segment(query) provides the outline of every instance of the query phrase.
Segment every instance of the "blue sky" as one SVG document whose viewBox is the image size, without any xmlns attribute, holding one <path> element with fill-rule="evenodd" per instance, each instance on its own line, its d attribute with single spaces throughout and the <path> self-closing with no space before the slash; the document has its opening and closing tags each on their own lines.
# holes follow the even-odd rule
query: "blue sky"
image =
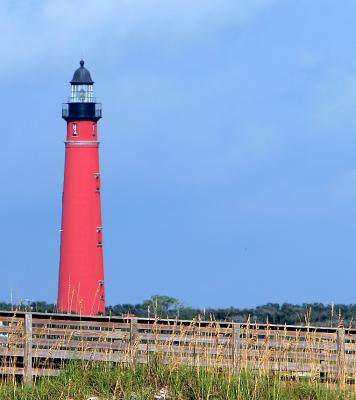
<svg viewBox="0 0 356 400">
<path fill-rule="evenodd" d="M 355 302 L 354 285 L 356 274 L 356 32 L 354 21 L 356 3 L 352 0 L 218 0 L 103 0 L 21 1 L 3 0 L 0 4 L 0 85 L 2 185 L 0 204 L 2 227 L 0 234 L 1 299 L 31 299 L 56 300 L 64 152 L 65 123 L 61 118 L 61 104 L 69 94 L 69 81 L 82 55 L 95 81 L 96 96 L 102 101 L 104 117 L 100 123 L 102 191 L 106 285 L 108 303 L 138 302 L 156 293 L 172 295 L 193 306 L 251 306 L 269 302 Z"/>
</svg>

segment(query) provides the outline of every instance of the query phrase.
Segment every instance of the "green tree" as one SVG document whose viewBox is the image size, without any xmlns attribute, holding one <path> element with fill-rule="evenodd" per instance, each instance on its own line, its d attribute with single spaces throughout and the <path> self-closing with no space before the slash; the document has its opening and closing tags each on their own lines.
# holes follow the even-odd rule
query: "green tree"
<svg viewBox="0 0 356 400">
<path fill-rule="evenodd" d="M 151 315 L 153 314 L 159 316 L 159 317 L 172 315 L 177 313 L 181 307 L 181 304 L 179 300 L 173 297 L 164 295 L 153 295 L 148 299 L 143 301 L 143 305 L 148 311 Z"/>
</svg>

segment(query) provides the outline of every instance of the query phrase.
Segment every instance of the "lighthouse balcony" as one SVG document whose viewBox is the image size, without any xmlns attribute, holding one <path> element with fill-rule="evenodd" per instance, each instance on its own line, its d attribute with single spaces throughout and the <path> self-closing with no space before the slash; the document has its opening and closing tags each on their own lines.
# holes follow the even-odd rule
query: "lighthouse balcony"
<svg viewBox="0 0 356 400">
<path fill-rule="evenodd" d="M 102 116 L 102 110 L 101 103 L 87 102 L 71 102 L 67 103 L 62 103 L 62 118 L 67 121 L 82 120 L 91 120 L 95 121 L 99 120 Z"/>
</svg>

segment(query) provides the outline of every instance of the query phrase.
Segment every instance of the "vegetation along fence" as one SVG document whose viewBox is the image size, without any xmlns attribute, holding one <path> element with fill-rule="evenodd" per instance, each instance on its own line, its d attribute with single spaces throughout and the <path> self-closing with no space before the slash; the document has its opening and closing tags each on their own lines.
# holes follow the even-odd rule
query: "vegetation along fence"
<svg viewBox="0 0 356 400">
<path fill-rule="evenodd" d="M 237 323 L 195 320 L 191 321 L 100 316 L 98 317 L 56 314 L 2 311 L 0 315 L 0 375 L 14 380 L 17 375 L 23 375 L 25 382 L 31 382 L 34 377 L 56 375 L 68 360 L 92 360 L 106 362 L 146 363 L 157 357 L 164 363 L 184 363 L 193 367 L 226 368 L 232 371 L 243 369 L 253 369 L 266 373 L 274 373 L 291 378 L 308 377 L 314 379 L 344 383 L 355 383 L 356 373 L 356 329 L 334 328 L 244 323 Z"/>
</svg>

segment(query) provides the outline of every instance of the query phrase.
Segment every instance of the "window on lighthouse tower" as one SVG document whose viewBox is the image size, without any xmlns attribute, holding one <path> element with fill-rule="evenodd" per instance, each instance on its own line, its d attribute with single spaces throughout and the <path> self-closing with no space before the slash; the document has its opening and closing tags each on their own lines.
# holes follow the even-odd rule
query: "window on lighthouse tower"
<svg viewBox="0 0 356 400">
<path fill-rule="evenodd" d="M 93 97 L 93 86 L 91 85 L 86 84 L 83 84 L 79 85 L 72 85 L 71 90 L 71 102 L 95 102 L 95 100 Z"/>
</svg>

